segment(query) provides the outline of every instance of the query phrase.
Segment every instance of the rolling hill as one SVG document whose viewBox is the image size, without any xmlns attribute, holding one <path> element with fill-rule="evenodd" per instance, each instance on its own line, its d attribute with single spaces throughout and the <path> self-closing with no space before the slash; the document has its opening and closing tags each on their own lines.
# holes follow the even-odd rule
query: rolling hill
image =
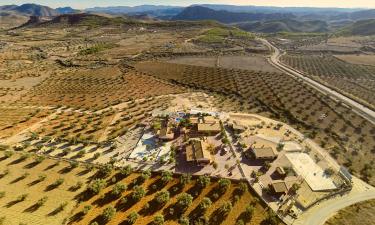
<svg viewBox="0 0 375 225">
<path fill-rule="evenodd" d="M 289 32 L 325 32 L 329 31 L 327 22 L 317 20 L 313 21 L 300 21 L 289 19 L 284 19 L 282 20 L 263 21 L 257 22 L 250 22 L 237 24 L 236 26 L 244 30 L 254 32 L 266 33 Z"/>
<path fill-rule="evenodd" d="M 224 10 L 218 11 L 210 9 L 205 7 L 199 6 L 192 6 L 188 7 L 180 13 L 172 18 L 172 20 L 192 20 L 190 21 L 199 20 L 215 20 L 222 23 L 233 23 L 249 21 L 272 20 L 290 18 L 296 17 L 292 14 L 286 13 L 287 14 L 279 13 L 241 13 L 225 11 Z"/>
<path fill-rule="evenodd" d="M 354 22 L 354 23 L 347 26 L 337 32 L 338 35 L 359 35 L 364 36 L 371 35 L 375 35 L 375 19 L 370 19 L 366 20 L 362 20 Z"/>
</svg>

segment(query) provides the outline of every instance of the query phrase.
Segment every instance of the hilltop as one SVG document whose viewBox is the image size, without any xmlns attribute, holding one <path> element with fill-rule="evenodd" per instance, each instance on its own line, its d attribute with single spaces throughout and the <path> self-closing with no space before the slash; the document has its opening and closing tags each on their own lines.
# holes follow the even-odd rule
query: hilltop
<svg viewBox="0 0 375 225">
<path fill-rule="evenodd" d="M 347 26 L 337 32 L 337 34 L 342 35 L 347 35 L 345 36 L 352 35 L 365 35 L 363 36 L 370 35 L 375 35 L 375 19 L 370 19 L 366 20 L 361 20 Z"/>
</svg>

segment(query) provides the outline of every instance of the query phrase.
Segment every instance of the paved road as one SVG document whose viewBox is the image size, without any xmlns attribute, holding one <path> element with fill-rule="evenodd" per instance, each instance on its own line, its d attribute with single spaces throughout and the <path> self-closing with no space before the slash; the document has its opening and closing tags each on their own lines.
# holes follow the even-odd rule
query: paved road
<svg viewBox="0 0 375 225">
<path fill-rule="evenodd" d="M 375 112 L 367 107 L 341 94 L 330 88 L 303 75 L 301 72 L 289 67 L 286 65 L 280 62 L 280 58 L 284 53 L 282 54 L 279 49 L 266 40 L 261 38 L 258 39 L 269 47 L 273 52 L 269 60 L 271 64 L 290 75 L 303 79 L 307 83 L 322 93 L 327 94 L 334 97 L 352 108 L 355 112 L 374 124 L 375 124 Z"/>
<path fill-rule="evenodd" d="M 365 183 L 359 179 L 354 177 L 352 182 L 354 182 L 352 191 L 348 194 L 341 196 L 325 201 L 324 201 L 317 205 L 311 208 L 300 216 L 298 219 L 293 222 L 293 225 L 322 225 L 332 216 L 341 209 L 359 202 L 368 200 L 375 199 L 375 188 Z"/>
</svg>

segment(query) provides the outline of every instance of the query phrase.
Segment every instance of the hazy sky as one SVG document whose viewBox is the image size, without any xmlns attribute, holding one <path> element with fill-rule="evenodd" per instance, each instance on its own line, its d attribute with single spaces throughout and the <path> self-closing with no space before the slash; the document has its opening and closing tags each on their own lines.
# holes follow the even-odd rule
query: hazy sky
<svg viewBox="0 0 375 225">
<path fill-rule="evenodd" d="M 142 0 L 144 1 L 138 0 L 0 0 L 0 5 L 12 4 L 35 3 L 45 5 L 52 7 L 71 6 L 75 8 L 84 8 L 98 6 L 130 6 L 146 4 L 165 5 L 180 5 L 185 6 L 193 4 L 201 4 L 205 3 L 212 4 L 220 4 L 243 5 L 275 6 L 300 6 L 323 7 L 358 8 L 375 8 L 375 0 L 189 0 Z"/>
</svg>

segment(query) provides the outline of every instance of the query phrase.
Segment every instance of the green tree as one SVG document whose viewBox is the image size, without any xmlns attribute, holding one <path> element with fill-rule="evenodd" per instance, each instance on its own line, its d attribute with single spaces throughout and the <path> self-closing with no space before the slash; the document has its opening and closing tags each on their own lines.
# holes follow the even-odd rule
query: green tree
<svg viewBox="0 0 375 225">
<path fill-rule="evenodd" d="M 127 188 L 128 187 L 124 184 L 120 183 L 116 183 L 113 187 L 111 193 L 113 196 L 117 197 L 121 196 L 122 192 L 124 192 Z"/>
<path fill-rule="evenodd" d="M 241 194 L 243 194 L 248 191 L 248 187 L 246 183 L 242 181 L 241 183 L 240 181 L 238 188 Z"/>
<path fill-rule="evenodd" d="M 95 180 L 91 182 L 88 186 L 88 190 L 92 192 L 94 194 L 98 194 L 101 190 L 107 186 L 107 182 L 103 179 L 95 179 Z"/>
<path fill-rule="evenodd" d="M 197 185 L 198 183 L 199 187 L 203 188 L 207 187 L 210 183 L 210 177 L 206 176 L 208 175 L 202 175 L 204 176 L 199 176 L 197 180 Z"/>
<path fill-rule="evenodd" d="M 232 205 L 231 202 L 227 201 L 225 202 L 220 206 L 219 210 L 222 214 L 226 216 L 226 214 L 227 216 L 232 209 Z"/>
<path fill-rule="evenodd" d="M 120 169 L 120 174 L 124 176 L 127 176 L 131 174 L 133 170 L 133 169 L 130 165 L 126 165 L 126 166 Z"/>
<path fill-rule="evenodd" d="M 36 205 L 39 207 L 43 206 L 46 202 L 48 199 L 48 198 L 49 197 L 45 196 L 43 197 L 37 201 Z"/>
<path fill-rule="evenodd" d="M 158 204 L 163 205 L 167 203 L 170 199 L 170 193 L 168 191 L 164 190 L 159 192 L 155 195 L 155 200 Z"/>
<path fill-rule="evenodd" d="M 177 198 L 177 203 L 176 203 L 178 207 L 182 210 L 186 210 L 188 206 L 192 203 L 193 198 L 190 194 L 186 193 L 184 193 L 180 194 Z"/>
<path fill-rule="evenodd" d="M 218 183 L 220 191 L 223 192 L 227 191 L 231 184 L 231 181 L 230 180 L 225 178 L 220 178 L 222 179 L 219 179 Z"/>
<path fill-rule="evenodd" d="M 107 222 L 108 222 L 114 217 L 116 213 L 116 209 L 112 206 L 108 206 L 108 207 L 104 209 L 102 213 L 103 219 Z"/>
<path fill-rule="evenodd" d="M 142 182 L 143 182 L 151 177 L 151 170 L 144 170 L 146 171 L 142 171 L 140 178 Z"/>
<path fill-rule="evenodd" d="M 246 218 L 249 220 L 252 218 L 254 211 L 254 206 L 250 204 L 251 205 L 246 206 L 245 213 Z"/>
<path fill-rule="evenodd" d="M 88 213 L 92 208 L 92 206 L 90 205 L 85 205 L 82 212 L 84 215 L 88 214 Z"/>
<path fill-rule="evenodd" d="M 205 196 L 199 204 L 200 211 L 201 209 L 203 212 L 209 208 L 211 206 L 212 202 L 210 199 L 211 198 L 206 197 Z"/>
<path fill-rule="evenodd" d="M 127 220 L 128 223 L 130 224 L 134 224 L 139 217 L 139 214 L 138 213 L 134 211 L 135 212 L 132 212 L 128 215 Z"/>
<path fill-rule="evenodd" d="M 132 198 L 137 201 L 138 201 L 143 197 L 144 197 L 146 193 L 145 189 L 141 186 L 136 186 L 135 185 L 134 190 L 132 194 Z"/>
<path fill-rule="evenodd" d="M 189 183 L 191 182 L 191 175 L 189 174 L 182 174 L 180 177 L 180 183 L 183 187 L 184 186 Z"/>
<path fill-rule="evenodd" d="M 105 164 L 106 165 L 100 167 L 99 170 L 99 175 L 102 177 L 107 177 L 111 174 L 113 169 L 113 165 L 112 164 L 108 164 L 109 163 Z"/>
<path fill-rule="evenodd" d="M 189 225 L 189 219 L 185 216 L 181 216 L 179 219 L 178 223 L 181 225 Z"/>
<path fill-rule="evenodd" d="M 173 176 L 172 178 L 172 173 L 169 171 L 163 171 L 161 177 L 161 181 L 165 184 L 169 182 L 171 179 L 172 181 Z"/>
<path fill-rule="evenodd" d="M 164 216 L 159 214 L 160 215 L 156 215 L 153 220 L 153 224 L 156 225 L 163 225 L 164 223 Z"/>
</svg>

